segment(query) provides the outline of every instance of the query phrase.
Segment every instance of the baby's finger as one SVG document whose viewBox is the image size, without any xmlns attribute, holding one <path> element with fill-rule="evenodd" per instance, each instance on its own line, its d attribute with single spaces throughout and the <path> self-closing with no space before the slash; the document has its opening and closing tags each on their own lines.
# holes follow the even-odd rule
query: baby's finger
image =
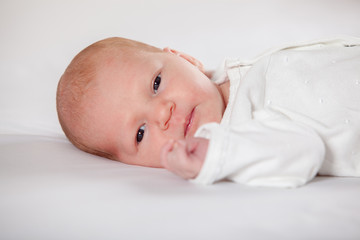
<svg viewBox="0 0 360 240">
<path fill-rule="evenodd" d="M 168 158 L 168 153 L 172 151 L 173 147 L 175 141 L 174 140 L 170 140 L 166 143 L 165 143 L 161 150 L 160 157 L 160 162 L 164 168 L 169 169 Z"/>
<path fill-rule="evenodd" d="M 171 151 L 168 152 L 167 157 L 167 163 L 170 168 L 174 170 L 175 169 L 177 169 L 183 167 L 184 163 L 185 162 L 187 157 L 186 150 L 186 146 L 184 142 L 176 141 L 175 141 L 172 147 Z"/>
<path fill-rule="evenodd" d="M 168 166 L 170 171 L 181 177 L 186 179 L 190 179 L 195 177 L 198 171 L 198 170 L 194 169 L 193 162 L 186 151 L 186 147 L 185 142 L 181 142 L 179 143 L 175 143 L 173 149 L 168 155 Z"/>
<path fill-rule="evenodd" d="M 192 138 L 188 138 L 186 141 L 186 149 L 188 154 L 189 154 L 193 153 L 196 149 L 198 145 L 199 141 L 197 138 L 191 137 Z"/>
</svg>

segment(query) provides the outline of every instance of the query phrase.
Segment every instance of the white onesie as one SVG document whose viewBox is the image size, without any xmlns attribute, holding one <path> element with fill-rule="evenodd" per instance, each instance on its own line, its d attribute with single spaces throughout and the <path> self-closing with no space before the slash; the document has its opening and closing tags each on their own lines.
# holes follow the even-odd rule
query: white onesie
<svg viewBox="0 0 360 240">
<path fill-rule="evenodd" d="M 222 179 L 226 179 L 236 182 L 256 186 L 295 187 L 300 186 L 311 180 L 316 174 L 338 176 L 360 176 L 360 38 L 342 38 L 284 47 L 270 52 L 249 63 L 227 59 L 214 76 L 214 82 L 219 83 L 230 80 L 230 91 L 229 102 L 220 124 L 214 123 L 206 124 L 199 128 L 195 136 L 208 138 L 210 142 L 205 161 L 199 174 L 193 181 L 197 183 L 210 184 Z"/>
</svg>

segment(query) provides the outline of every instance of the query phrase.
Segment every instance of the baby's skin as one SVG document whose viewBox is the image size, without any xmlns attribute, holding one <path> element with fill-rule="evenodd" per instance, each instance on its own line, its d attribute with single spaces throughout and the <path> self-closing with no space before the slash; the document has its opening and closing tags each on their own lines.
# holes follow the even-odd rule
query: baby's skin
<svg viewBox="0 0 360 240">
<path fill-rule="evenodd" d="M 161 162 L 164 168 L 185 179 L 192 179 L 196 177 L 199 173 L 205 159 L 208 148 L 209 140 L 202 138 L 192 137 L 184 140 L 171 140 L 166 143 L 163 147 L 161 153 Z"/>
<path fill-rule="evenodd" d="M 65 133 L 75 146 L 87 152 L 103 156 L 128 164 L 149 167 L 165 168 L 185 179 L 191 179 L 197 176 L 205 159 L 209 140 L 194 137 L 197 130 L 202 125 L 213 122 L 220 122 L 228 101 L 229 82 L 218 85 L 210 81 L 210 74 L 205 71 L 201 62 L 189 55 L 169 48 L 159 49 L 126 39 L 118 38 L 110 38 L 98 42 L 83 50 L 71 63 L 60 80 L 57 95 L 57 107 L 60 122 Z"/>
</svg>

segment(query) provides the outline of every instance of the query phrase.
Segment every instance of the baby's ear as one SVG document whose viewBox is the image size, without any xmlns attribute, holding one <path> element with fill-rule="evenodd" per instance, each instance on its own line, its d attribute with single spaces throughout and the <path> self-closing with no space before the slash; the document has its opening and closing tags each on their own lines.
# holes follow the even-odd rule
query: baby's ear
<svg viewBox="0 0 360 240">
<path fill-rule="evenodd" d="M 167 47 L 162 50 L 165 52 L 171 53 L 183 58 L 198 68 L 201 72 L 205 73 L 205 71 L 203 65 L 200 61 L 193 57 L 189 55 L 178 51 L 170 48 L 168 47 Z"/>
</svg>

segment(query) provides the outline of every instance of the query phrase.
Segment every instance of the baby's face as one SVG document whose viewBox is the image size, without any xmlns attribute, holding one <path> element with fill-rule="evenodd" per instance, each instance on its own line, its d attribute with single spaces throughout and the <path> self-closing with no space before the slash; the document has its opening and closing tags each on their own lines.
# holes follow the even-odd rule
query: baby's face
<svg viewBox="0 0 360 240">
<path fill-rule="evenodd" d="M 94 83 L 96 91 L 95 102 L 91 107 L 92 128 L 95 132 L 92 141 L 106 151 L 113 153 L 117 159 L 125 163 L 153 167 L 162 167 L 160 163 L 160 149 L 169 139 L 184 139 L 194 135 L 197 129 L 203 124 L 211 122 L 220 122 L 225 108 L 223 98 L 218 87 L 213 83 L 193 64 L 182 57 L 169 52 L 139 52 L 125 56 L 118 54 L 107 58 L 99 70 Z"/>
</svg>

